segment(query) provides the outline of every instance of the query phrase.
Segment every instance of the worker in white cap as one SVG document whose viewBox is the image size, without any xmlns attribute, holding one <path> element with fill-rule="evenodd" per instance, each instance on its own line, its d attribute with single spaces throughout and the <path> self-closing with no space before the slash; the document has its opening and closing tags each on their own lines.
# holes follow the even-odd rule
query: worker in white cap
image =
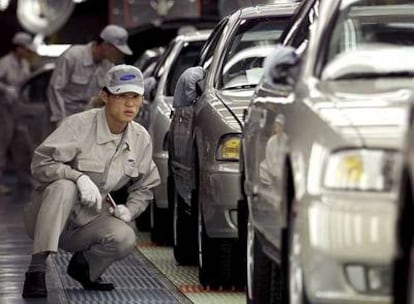
<svg viewBox="0 0 414 304">
<path fill-rule="evenodd" d="M 102 86 L 106 72 L 115 64 L 121 62 L 124 55 L 132 55 L 132 51 L 127 44 L 128 34 L 124 28 L 116 25 L 108 25 L 102 31 L 98 37 L 93 41 L 85 45 L 75 45 L 71 47 L 61 55 L 58 59 L 48 87 L 48 95 L 51 114 L 50 121 L 59 125 L 64 118 L 72 114 L 80 112 L 86 109 L 87 104 L 91 97 L 97 94 Z"/>
<path fill-rule="evenodd" d="M 15 151 L 12 151 L 15 160 L 16 152 L 20 151 L 18 143 L 12 144 L 14 131 L 16 126 L 13 116 L 13 105 L 17 99 L 17 92 L 20 85 L 30 74 L 30 61 L 35 51 L 35 47 L 31 36 L 24 32 L 17 32 L 12 39 L 12 50 L 0 59 L 0 120 L 2 125 L 0 129 L 0 195 L 8 194 L 12 190 L 5 186 L 2 179 L 8 151 L 13 147 Z M 24 182 L 30 183 L 30 171 L 26 170 L 25 174 L 19 166 L 19 162 L 15 161 L 18 174 L 20 179 L 28 179 Z"/>
<path fill-rule="evenodd" d="M 34 192 L 33 199 L 25 208 L 24 215 L 27 232 L 34 242 L 32 260 L 27 272 L 22 297 L 47 297 L 47 291 L 45 282 L 46 260 L 50 253 L 57 253 L 58 248 L 74 253 L 67 268 L 67 273 L 87 290 L 113 290 L 115 285 L 102 282 L 101 275 L 115 261 L 125 257 L 133 250 L 136 243 L 136 236 L 134 231 L 128 224 L 145 210 L 153 196 L 151 189 L 159 184 L 160 180 L 156 166 L 152 159 L 152 145 L 149 133 L 140 125 L 133 121 L 143 103 L 144 83 L 141 71 L 136 67 L 128 65 L 116 65 L 108 71 L 100 94 L 105 103 L 105 107 L 92 109 L 68 117 L 62 123 L 34 152 L 32 163 L 32 174 L 38 184 Z M 111 191 L 115 191 L 125 186 L 128 186 L 128 197 L 125 205 L 109 205 L 106 201 Z"/>
</svg>

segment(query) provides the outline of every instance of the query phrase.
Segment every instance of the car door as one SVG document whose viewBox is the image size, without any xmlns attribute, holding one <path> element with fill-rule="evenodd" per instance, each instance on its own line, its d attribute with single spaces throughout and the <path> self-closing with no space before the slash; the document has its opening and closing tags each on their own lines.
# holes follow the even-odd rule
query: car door
<svg viewBox="0 0 414 304">
<path fill-rule="evenodd" d="M 194 133 L 194 118 L 195 112 L 194 105 L 190 105 L 185 107 L 175 107 L 170 129 L 170 162 L 174 177 L 176 190 L 185 201 L 190 204 L 191 196 L 191 192 L 194 187 L 194 179 L 195 147 L 193 142 L 194 138 L 193 131 Z M 206 64 L 209 64 L 214 53 L 215 47 L 228 20 L 227 18 L 222 20 L 209 37 L 204 46 L 201 52 L 199 65 L 200 65 L 206 68 Z"/>
</svg>

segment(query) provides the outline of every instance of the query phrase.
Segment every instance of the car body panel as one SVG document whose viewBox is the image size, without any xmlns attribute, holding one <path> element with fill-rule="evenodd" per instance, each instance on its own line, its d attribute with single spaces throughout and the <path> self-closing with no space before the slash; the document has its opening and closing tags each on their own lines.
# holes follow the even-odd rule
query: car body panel
<svg viewBox="0 0 414 304">
<path fill-rule="evenodd" d="M 193 191 L 196 186 L 197 177 L 195 172 L 199 172 L 199 203 L 202 211 L 205 228 L 208 236 L 214 238 L 237 238 L 237 202 L 242 199 L 241 193 L 239 164 L 237 160 L 217 160 L 217 148 L 225 136 L 239 138 L 243 125 L 242 121 L 244 111 L 247 107 L 253 94 L 254 86 L 250 84 L 238 83 L 234 88 L 227 88 L 220 83 L 223 75 L 239 64 L 242 71 L 245 62 L 257 57 L 263 59 L 272 49 L 270 45 L 248 49 L 250 41 L 262 39 L 248 36 L 243 37 L 240 43 L 246 43 L 226 66 L 226 55 L 233 43 L 237 43 L 234 38 L 245 23 L 249 24 L 250 20 L 270 20 L 282 28 L 294 10 L 292 3 L 285 6 L 262 6 L 240 10 L 226 18 L 218 25 L 203 49 L 201 58 L 200 65 L 206 69 L 206 76 L 202 85 L 203 93 L 192 109 L 179 108 L 175 109 L 173 121 L 170 130 L 173 149 L 177 149 L 177 155 L 171 155 L 172 172 L 174 172 L 175 186 L 177 191 L 190 208 Z"/>
<path fill-rule="evenodd" d="M 390 303 L 390 263 L 395 253 L 395 224 L 401 172 L 401 151 L 405 149 L 410 105 L 414 100 L 414 83 L 411 75 L 372 76 L 322 80 L 320 76 L 324 68 L 324 56 L 336 20 L 341 20 L 338 14 L 339 1 L 321 2 L 321 10 L 311 33 L 297 82 L 294 88 L 281 85 L 271 86 L 264 81 L 259 85 L 247 116 L 243 143 L 247 193 L 255 227 L 265 238 L 272 248 L 269 252 L 281 251 L 281 230 L 288 227 L 298 240 L 298 263 L 303 273 L 303 284 L 310 303 Z M 356 150 L 365 152 L 380 151 L 392 160 L 392 165 L 385 174 L 390 185 L 390 189 L 344 190 L 329 187 L 328 166 L 332 158 L 343 152 Z M 292 172 L 292 182 L 294 190 L 293 206 L 286 205 L 282 194 L 286 189 L 284 179 L 289 168 Z M 374 288 L 369 273 L 377 273 L 380 287 Z M 378 50 L 389 56 L 394 53 L 386 46 L 378 46 Z M 283 117 L 283 123 L 278 132 L 273 133 L 278 117 Z M 384 13 L 385 20 L 393 14 L 407 15 L 392 9 Z M 267 144 L 276 144 L 271 150 L 273 159 L 267 159 Z M 361 1 L 341 1 L 344 7 Z M 371 166 L 367 166 L 364 172 L 368 172 L 378 161 L 373 160 Z M 387 183 L 377 177 L 379 185 Z M 291 36 L 288 45 L 296 38 Z M 271 138 L 277 135 L 277 140 Z"/>
<path fill-rule="evenodd" d="M 210 33 L 210 31 L 206 30 L 204 31 L 191 33 L 184 35 L 177 36 L 166 51 L 166 55 L 162 57 L 162 61 L 154 71 L 157 82 L 155 89 L 154 98 L 151 102 L 147 100 L 137 121 L 146 126 L 152 138 L 153 146 L 153 158 L 159 170 L 161 179 L 161 184 L 154 189 L 154 196 L 157 207 L 165 209 L 168 208 L 167 181 L 168 173 L 168 150 L 166 147 L 166 137 L 171 121 L 171 116 L 173 96 L 172 88 L 167 88 L 167 85 L 172 84 L 176 82 L 180 73 L 186 68 L 193 65 L 198 59 L 198 52 L 186 53 L 183 54 L 186 48 L 195 48 L 195 44 L 200 51 L 202 45 Z M 177 62 L 185 55 L 189 58 L 195 62 L 182 62 L 180 66 Z M 173 80 L 168 77 L 175 77 Z M 175 75 L 170 75 L 174 71 Z"/>
</svg>

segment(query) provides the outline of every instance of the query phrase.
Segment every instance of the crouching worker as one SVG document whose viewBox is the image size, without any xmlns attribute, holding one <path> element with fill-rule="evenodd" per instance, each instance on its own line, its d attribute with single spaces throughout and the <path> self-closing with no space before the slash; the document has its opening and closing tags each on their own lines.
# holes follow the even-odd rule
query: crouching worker
<svg viewBox="0 0 414 304">
<path fill-rule="evenodd" d="M 106 73 L 105 85 L 100 94 L 105 103 L 103 108 L 90 110 L 70 116 L 35 150 L 31 165 L 33 177 L 38 184 L 31 203 L 25 208 L 24 217 L 26 228 L 33 241 L 33 253 L 31 263 L 28 269 L 23 289 L 23 297 L 47 297 L 47 290 L 45 281 L 46 261 L 49 254 L 57 252 L 59 248 L 73 253 L 66 272 L 88 290 L 113 290 L 115 285 L 102 282 L 101 276 L 112 263 L 127 256 L 134 248 L 136 241 L 135 231 L 127 224 L 145 210 L 148 200 L 152 199 L 151 189 L 159 184 L 159 175 L 152 158 L 152 148 L 150 136 L 143 127 L 133 121 L 139 110 L 143 100 L 144 86 L 143 78 L 140 70 L 130 65 L 117 65 Z M 117 205 L 112 209 L 106 199 L 109 192 L 118 189 L 128 184 L 128 198 L 125 205 Z"/>
</svg>

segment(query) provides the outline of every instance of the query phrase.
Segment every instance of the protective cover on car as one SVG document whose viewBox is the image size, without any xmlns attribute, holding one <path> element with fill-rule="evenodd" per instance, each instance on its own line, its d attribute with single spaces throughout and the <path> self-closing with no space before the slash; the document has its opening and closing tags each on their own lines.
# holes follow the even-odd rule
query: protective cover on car
<svg viewBox="0 0 414 304">
<path fill-rule="evenodd" d="M 298 55 L 293 47 L 287 46 L 277 45 L 274 50 L 270 54 L 270 55 L 266 57 L 263 63 L 263 74 L 264 80 L 271 84 L 277 85 L 277 80 L 287 76 L 282 74 L 287 72 L 277 67 L 289 66 L 293 66 L 300 60 Z"/>
<path fill-rule="evenodd" d="M 175 89 L 173 103 L 174 108 L 184 107 L 192 105 L 198 96 L 197 91 L 197 82 L 203 79 L 205 75 L 204 69 L 200 66 L 199 66 L 189 68 L 183 72 L 178 81 Z"/>
</svg>

